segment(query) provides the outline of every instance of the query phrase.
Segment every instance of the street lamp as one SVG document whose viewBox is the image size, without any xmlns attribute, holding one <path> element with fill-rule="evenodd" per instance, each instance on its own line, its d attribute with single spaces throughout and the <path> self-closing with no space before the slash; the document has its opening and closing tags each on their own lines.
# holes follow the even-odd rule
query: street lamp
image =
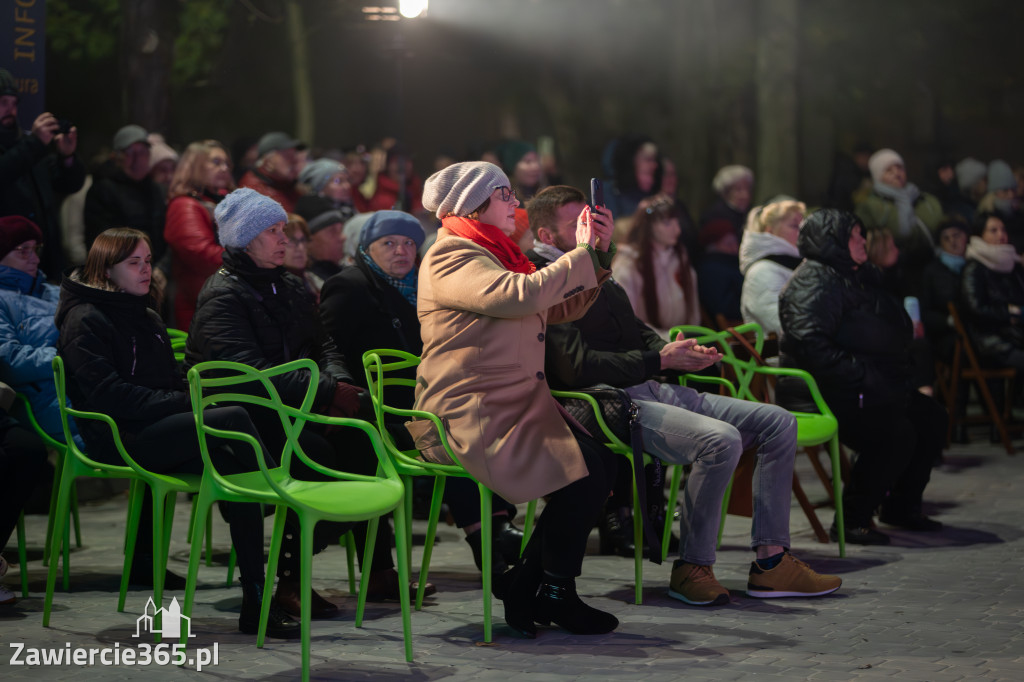
<svg viewBox="0 0 1024 682">
<path fill-rule="evenodd" d="M 428 0 L 400 0 L 399 5 L 400 14 L 404 17 L 410 19 L 417 18 L 427 10 Z"/>
</svg>

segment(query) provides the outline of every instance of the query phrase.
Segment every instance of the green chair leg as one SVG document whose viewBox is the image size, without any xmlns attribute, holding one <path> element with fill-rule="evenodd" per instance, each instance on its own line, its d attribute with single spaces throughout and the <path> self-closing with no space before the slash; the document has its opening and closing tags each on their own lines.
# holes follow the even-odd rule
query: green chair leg
<svg viewBox="0 0 1024 682">
<path fill-rule="evenodd" d="M 662 538 L 662 562 L 667 559 L 671 537 L 674 509 L 678 499 L 678 495 L 681 484 L 683 472 L 683 466 L 678 464 L 672 466 L 672 471 L 666 515 Z"/>
<path fill-rule="evenodd" d="M 58 456 L 54 466 L 53 480 L 52 482 L 48 518 L 43 556 L 43 565 L 48 567 L 52 541 L 54 522 L 58 497 L 60 490 L 60 483 L 63 467 L 63 456 Z"/>
<path fill-rule="evenodd" d="M 438 521 L 446 480 L 444 476 L 435 476 L 428 525 L 425 541 L 415 605 L 417 611 L 422 609 L 422 602 L 424 597 L 432 551 L 435 540 Z M 407 546 L 411 557 L 411 545 Z M 481 527 L 489 524 L 482 523 Z"/>
<path fill-rule="evenodd" d="M 284 532 L 286 510 L 283 505 L 276 505 L 273 530 L 264 584 L 264 589 L 261 607 L 260 622 L 257 637 L 257 647 L 262 648 L 264 644 L 270 604 L 278 563 Z M 308 606 L 305 612 L 308 616 Z M 373 544 L 368 540 L 368 545 Z M 308 559 L 304 563 L 309 564 Z M 299 561 L 303 561 L 302 556 Z"/>
<path fill-rule="evenodd" d="M 138 525 L 141 517 L 141 509 L 145 492 L 144 487 L 139 481 L 133 480 L 130 487 L 128 521 L 125 543 L 122 574 L 119 593 L 118 612 L 124 611 L 130 572 L 136 546 Z"/>
<path fill-rule="evenodd" d="M 493 535 L 493 524 L 489 522 L 492 515 L 492 494 L 484 485 L 478 484 L 480 493 L 481 521 L 482 575 L 483 583 L 482 587 L 484 612 L 484 643 L 492 642 L 492 631 L 493 627 L 492 618 L 492 565 L 493 553 L 492 549 Z"/>
<path fill-rule="evenodd" d="M 228 564 L 226 583 L 226 587 L 232 586 L 234 573 L 237 561 L 237 555 L 235 547 L 232 545 L 229 555 Z"/>
<path fill-rule="evenodd" d="M 77 485 L 71 489 L 71 503 L 70 507 L 73 523 L 76 547 L 80 548 L 82 547 L 80 523 L 78 502 L 77 497 Z"/>
<path fill-rule="evenodd" d="M 28 586 L 27 553 L 25 543 L 26 540 L 24 518 L 24 514 L 20 514 L 17 523 L 18 544 L 17 549 L 19 562 L 20 576 L 20 580 L 23 598 L 29 597 Z"/>
<path fill-rule="evenodd" d="M 411 616 L 407 590 L 399 589 L 402 618 L 405 656 L 407 662 L 413 662 L 413 653 L 411 635 Z M 399 586 L 410 584 L 410 575 L 411 555 L 399 546 L 397 553 L 399 580 Z M 410 536 L 409 517 L 405 512 L 403 507 L 399 506 L 395 510 L 393 515 L 396 534 L 400 537 Z M 420 579 L 421 584 L 427 580 L 424 574 Z"/>
<path fill-rule="evenodd" d="M 68 509 L 70 502 L 70 488 L 74 482 L 74 475 L 69 466 L 65 466 L 60 477 L 57 496 L 57 502 L 52 518 L 52 532 L 50 556 L 51 560 L 48 567 L 46 590 L 44 601 L 43 626 L 48 628 L 50 619 L 58 566 L 58 562 L 62 549 L 68 544 L 65 540 L 65 533 L 68 523 Z M 67 564 L 66 558 L 63 563 Z"/>
</svg>

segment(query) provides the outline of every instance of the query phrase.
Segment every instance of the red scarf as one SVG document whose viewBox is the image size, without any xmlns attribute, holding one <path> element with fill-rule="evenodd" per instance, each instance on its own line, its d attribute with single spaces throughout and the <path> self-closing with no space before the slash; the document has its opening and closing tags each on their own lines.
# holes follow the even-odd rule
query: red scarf
<svg viewBox="0 0 1024 682">
<path fill-rule="evenodd" d="M 516 243 L 496 227 L 479 221 L 461 217 L 449 216 L 442 219 L 442 226 L 455 235 L 469 240 L 488 250 L 494 256 L 510 271 L 525 274 L 536 272 L 536 266 L 526 258 Z"/>
</svg>

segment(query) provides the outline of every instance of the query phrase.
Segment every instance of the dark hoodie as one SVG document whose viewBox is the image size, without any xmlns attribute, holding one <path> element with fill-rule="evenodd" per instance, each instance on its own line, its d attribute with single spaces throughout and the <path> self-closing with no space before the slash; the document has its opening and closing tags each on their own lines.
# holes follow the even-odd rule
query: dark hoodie
<svg viewBox="0 0 1024 682">
<path fill-rule="evenodd" d="M 87 194 L 84 208 L 85 236 L 87 245 L 91 246 L 97 235 L 112 227 L 129 227 L 144 231 L 151 239 L 154 264 L 158 264 L 166 251 L 164 232 L 166 212 L 166 203 L 160 187 L 147 176 L 138 181 L 133 180 L 111 160 L 98 167 L 93 175 L 93 183 Z"/>
<path fill-rule="evenodd" d="M 67 380 L 67 394 L 76 409 L 105 413 L 116 421 L 126 445 L 130 445 L 136 433 L 162 418 L 191 410 L 190 400 L 161 318 L 149 305 L 149 297 L 99 289 L 78 281 L 77 272 L 64 277 L 54 320 L 59 331 L 57 351 L 64 361 Z M 122 463 L 112 443 L 109 427 L 93 420 L 81 420 L 78 424 L 87 444 L 103 462 Z"/>
<path fill-rule="evenodd" d="M 803 369 L 813 374 L 828 404 L 842 402 L 867 406 L 904 404 L 911 390 L 909 345 L 912 339 L 912 326 L 899 301 L 882 289 L 880 271 L 869 263 L 857 266 L 850 255 L 849 240 L 855 226 L 859 225 L 858 217 L 845 211 L 826 209 L 811 214 L 801 228 L 797 246 L 804 260 L 780 294 L 779 307 L 783 335 L 780 344 L 784 365 Z"/>
</svg>

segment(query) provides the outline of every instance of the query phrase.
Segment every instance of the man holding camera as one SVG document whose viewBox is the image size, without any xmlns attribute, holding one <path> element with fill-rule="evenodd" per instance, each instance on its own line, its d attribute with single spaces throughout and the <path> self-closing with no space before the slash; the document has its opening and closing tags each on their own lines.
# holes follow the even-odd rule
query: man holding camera
<svg viewBox="0 0 1024 682">
<path fill-rule="evenodd" d="M 552 325 L 547 330 L 546 374 L 553 388 L 578 389 L 604 383 L 623 388 L 638 406 L 645 451 L 668 463 L 693 465 L 684 489 L 679 558 L 672 569 L 669 595 L 691 605 L 708 606 L 730 603 L 730 594 L 714 577 L 713 569 L 723 495 L 743 450 L 757 448 L 753 488 L 754 506 L 751 547 L 757 553 L 748 577 L 747 594 L 756 597 L 818 596 L 834 592 L 842 582 L 837 576 L 820 575 L 790 554 L 789 519 L 792 474 L 796 443 L 796 423 L 793 415 L 776 406 L 703 393 L 659 379 L 704 369 L 722 358 L 715 350 L 697 345 L 692 338 L 667 342 L 636 317 L 625 291 L 612 279 L 603 284 L 598 298 L 583 317 L 570 324 Z M 586 202 L 584 195 L 573 187 L 553 186 L 542 190 L 528 205 L 529 220 L 536 244 L 527 256 L 540 269 L 575 244 L 568 217 L 578 215 Z M 597 248 L 614 249 L 612 244 L 599 244 Z"/>
<path fill-rule="evenodd" d="M 43 242 L 50 246 L 42 252 L 41 270 L 56 277 L 64 269 L 65 261 L 61 245 L 61 232 L 58 218 L 60 198 L 79 190 L 84 183 L 86 172 L 84 166 L 75 155 L 77 144 L 77 129 L 66 122 L 64 131 L 59 120 L 52 113 L 44 112 L 36 118 L 29 133 L 23 133 L 17 119 L 19 94 L 15 80 L 8 70 L 0 68 L 0 216 L 21 215 L 35 222 L 43 232 Z"/>
</svg>

